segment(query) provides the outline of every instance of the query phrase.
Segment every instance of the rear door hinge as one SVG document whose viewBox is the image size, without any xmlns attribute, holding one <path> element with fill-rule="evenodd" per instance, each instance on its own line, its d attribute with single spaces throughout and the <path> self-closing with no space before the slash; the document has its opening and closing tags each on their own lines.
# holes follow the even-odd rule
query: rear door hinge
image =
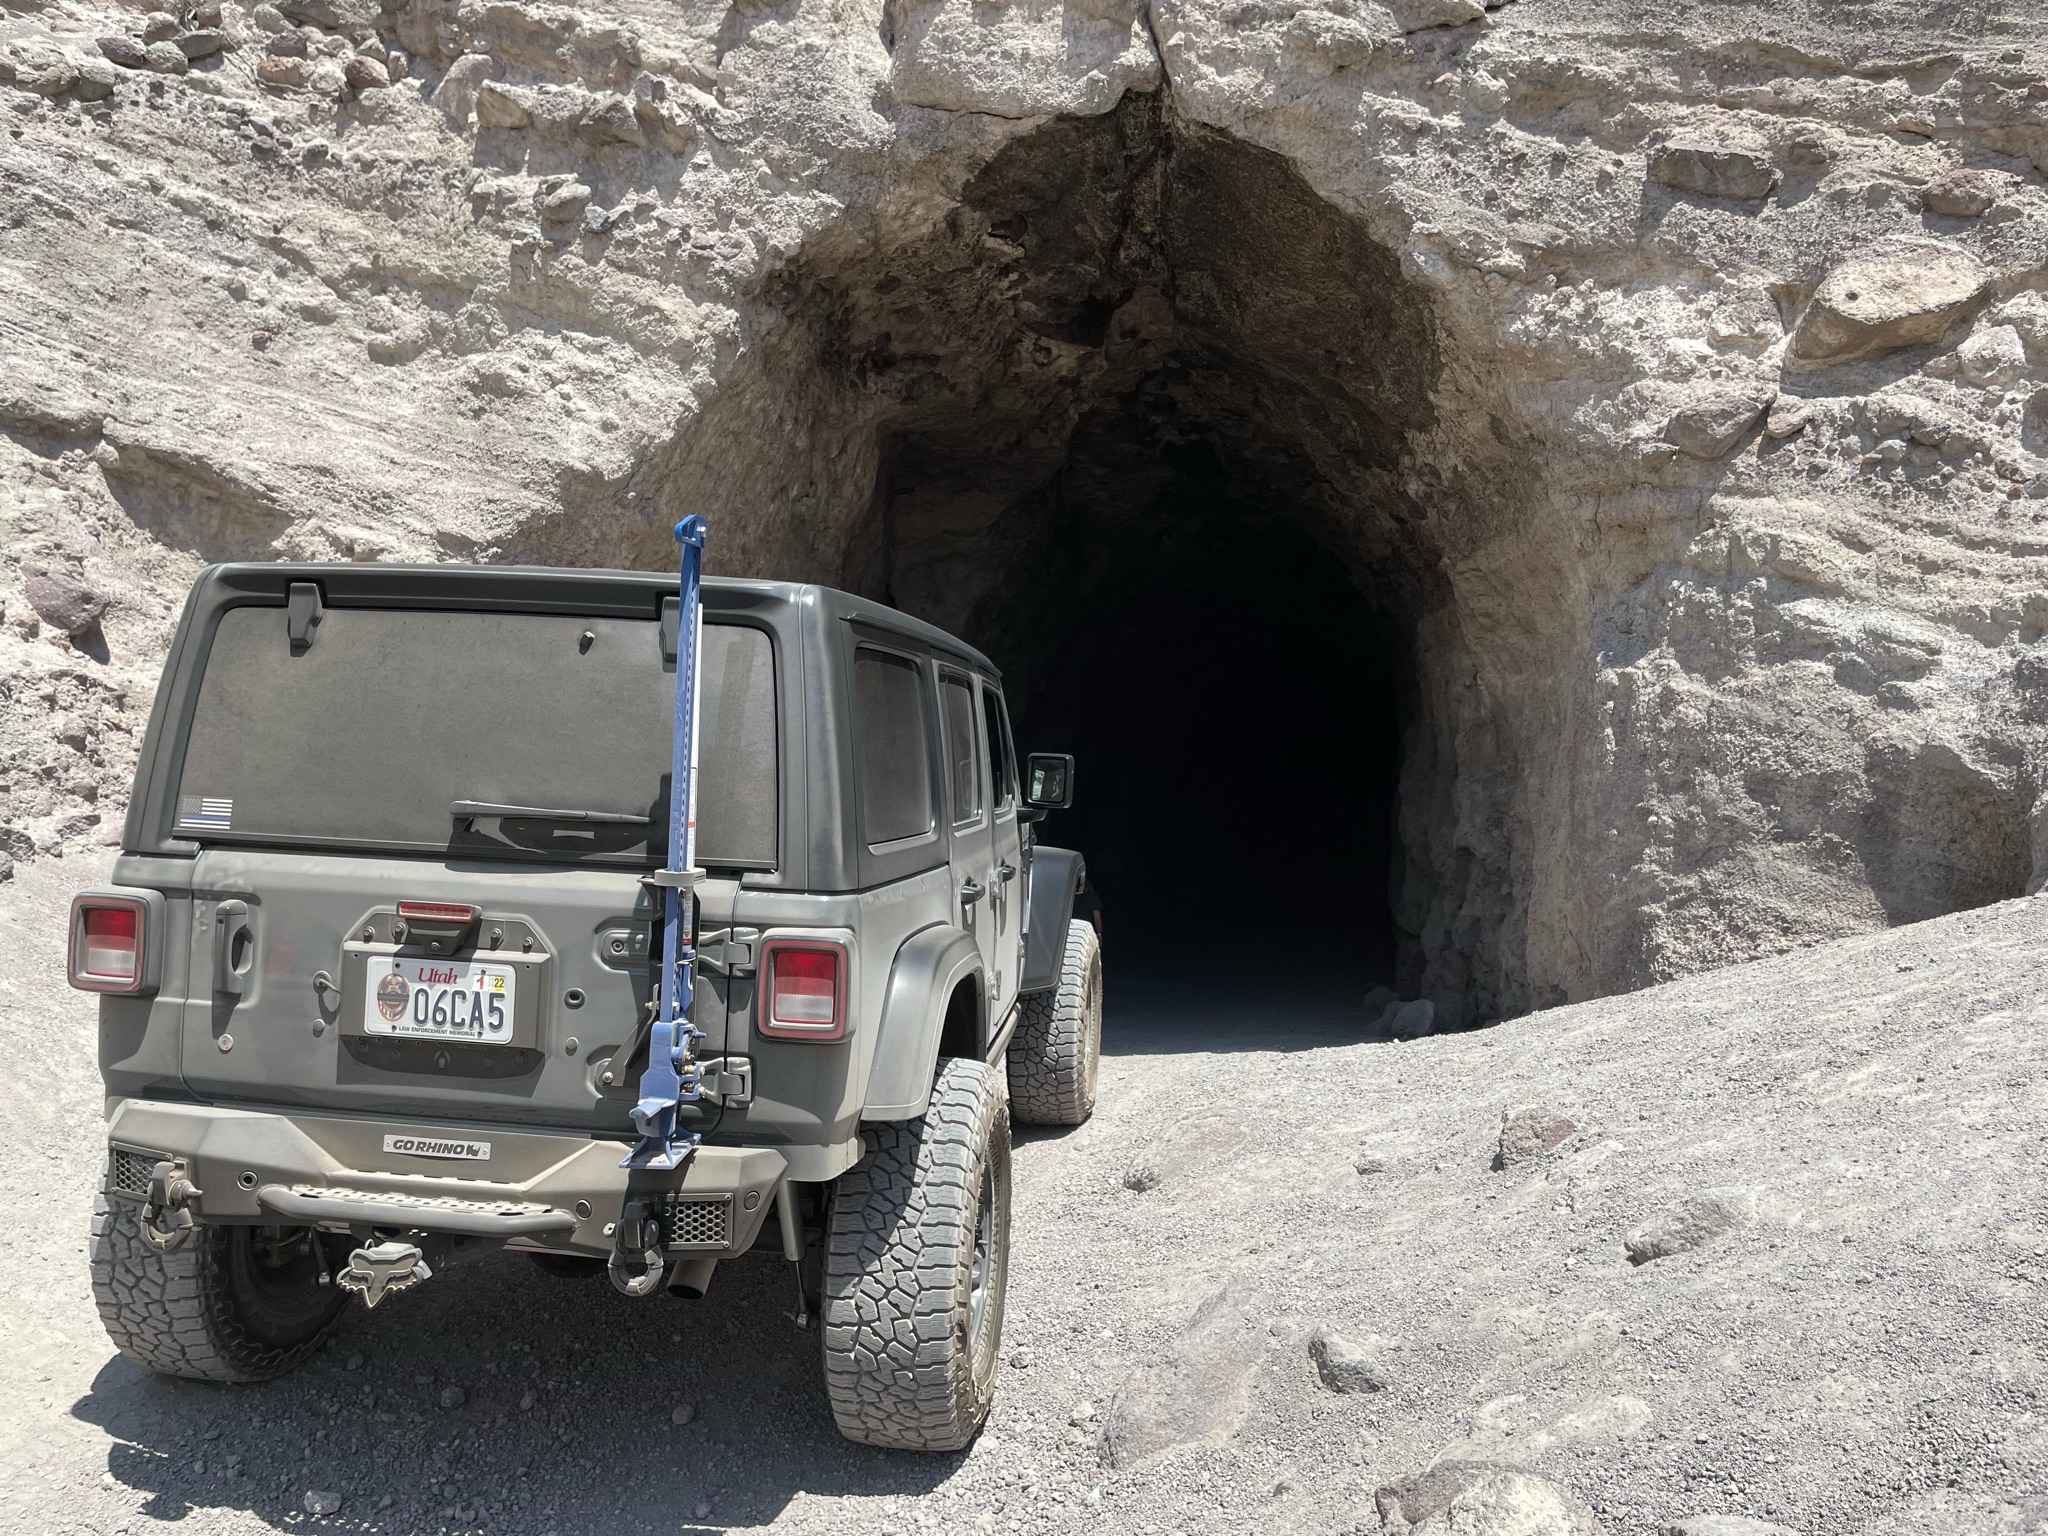
<svg viewBox="0 0 2048 1536">
<path fill-rule="evenodd" d="M 726 1107 L 742 1107 L 750 1104 L 753 1097 L 753 1069 L 751 1061 L 742 1056 L 708 1058 L 698 1063 L 700 1091 L 707 1097 L 716 1098 Z"/>
<path fill-rule="evenodd" d="M 755 966 L 756 946 L 761 936 L 760 929 L 748 927 L 733 927 L 701 933 L 698 937 L 696 955 L 699 966 L 715 974 L 727 978 L 752 974 Z"/>
</svg>

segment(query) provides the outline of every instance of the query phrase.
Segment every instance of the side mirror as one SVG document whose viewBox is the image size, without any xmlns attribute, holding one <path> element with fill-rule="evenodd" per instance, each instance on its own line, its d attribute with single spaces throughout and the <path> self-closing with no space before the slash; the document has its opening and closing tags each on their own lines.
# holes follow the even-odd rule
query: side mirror
<svg viewBox="0 0 2048 1536">
<path fill-rule="evenodd" d="M 1070 809 L 1073 799 L 1074 759 L 1071 754 L 1047 753 L 1030 753 L 1027 758 L 1025 806 L 1041 812 Z"/>
</svg>

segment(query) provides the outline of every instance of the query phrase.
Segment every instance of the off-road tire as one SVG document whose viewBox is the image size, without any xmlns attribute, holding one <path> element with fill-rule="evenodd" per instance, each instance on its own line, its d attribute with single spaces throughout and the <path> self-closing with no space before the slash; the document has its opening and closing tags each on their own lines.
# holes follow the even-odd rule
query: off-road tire
<svg viewBox="0 0 2048 1536">
<path fill-rule="evenodd" d="M 1010 1141 L 1008 1104 L 1001 1073 L 970 1059 L 942 1060 L 926 1113 L 916 1120 L 867 1126 L 865 1159 L 837 1182 L 826 1233 L 821 1338 L 827 1395 L 839 1429 L 849 1439 L 872 1446 L 930 1451 L 963 1449 L 981 1428 L 994 1398 L 1006 1286 L 1010 1217 Z M 977 1235 L 981 1238 L 984 1280 L 980 1310 L 974 1305 Z"/>
<path fill-rule="evenodd" d="M 251 1279 L 263 1228 L 199 1226 L 182 1248 L 166 1253 L 154 1248 L 138 1230 L 138 1204 L 111 1198 L 103 1190 L 96 1198 L 91 1229 L 90 1264 L 93 1293 L 105 1331 L 123 1355 L 160 1374 L 227 1383 L 266 1381 L 296 1368 L 326 1340 L 346 1299 L 336 1286 L 319 1286 L 313 1276 L 323 1249 L 320 1236 L 311 1233 L 303 1286 L 296 1270 L 270 1286 Z"/>
<path fill-rule="evenodd" d="M 1096 1103 L 1102 1020 L 1102 967 L 1099 943 L 1093 925 L 1082 918 L 1069 921 L 1059 980 L 1053 989 L 1023 995 L 1018 1002 L 1018 1019 L 1007 1053 L 1010 1096 L 1016 1120 L 1029 1125 L 1078 1126 L 1090 1118 Z"/>
</svg>

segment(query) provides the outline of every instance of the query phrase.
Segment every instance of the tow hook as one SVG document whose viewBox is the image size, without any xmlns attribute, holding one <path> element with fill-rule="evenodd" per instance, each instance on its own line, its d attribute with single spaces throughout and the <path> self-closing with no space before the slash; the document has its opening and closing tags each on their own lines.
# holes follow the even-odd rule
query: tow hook
<svg viewBox="0 0 2048 1536">
<path fill-rule="evenodd" d="M 641 1298 L 652 1294 L 660 1287 L 666 1267 L 661 1248 L 660 1223 L 647 1214 L 644 1206 L 635 1204 L 618 1224 L 614 1248 L 607 1265 L 608 1278 L 615 1289 L 630 1297 Z"/>
<path fill-rule="evenodd" d="M 155 1163 L 150 1177 L 148 1193 L 139 1215 L 139 1229 L 148 1243 L 161 1252 L 170 1252 L 185 1246 L 197 1225 L 189 1204 L 203 1197 L 203 1191 L 193 1184 L 183 1166 L 168 1160 Z"/>
<path fill-rule="evenodd" d="M 433 1272 L 418 1245 L 395 1241 L 384 1241 L 354 1250 L 343 1268 L 335 1275 L 335 1283 L 341 1290 L 362 1295 L 367 1309 L 375 1309 L 386 1295 L 411 1288 L 432 1277 Z"/>
</svg>

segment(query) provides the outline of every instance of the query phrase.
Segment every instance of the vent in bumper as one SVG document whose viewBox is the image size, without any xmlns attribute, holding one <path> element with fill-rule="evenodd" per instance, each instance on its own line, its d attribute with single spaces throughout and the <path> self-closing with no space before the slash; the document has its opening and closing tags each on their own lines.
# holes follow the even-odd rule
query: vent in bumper
<svg viewBox="0 0 2048 1536">
<path fill-rule="evenodd" d="M 110 1189 L 112 1193 L 140 1198 L 147 1197 L 151 1176 L 157 1162 L 164 1160 L 162 1155 L 135 1151 L 117 1147 L 111 1149 L 111 1170 Z"/>
<path fill-rule="evenodd" d="M 665 1202 L 662 1225 L 664 1246 L 670 1249 L 697 1250 L 726 1250 L 731 1244 L 731 1194 L 707 1197 L 670 1195 Z"/>
</svg>

